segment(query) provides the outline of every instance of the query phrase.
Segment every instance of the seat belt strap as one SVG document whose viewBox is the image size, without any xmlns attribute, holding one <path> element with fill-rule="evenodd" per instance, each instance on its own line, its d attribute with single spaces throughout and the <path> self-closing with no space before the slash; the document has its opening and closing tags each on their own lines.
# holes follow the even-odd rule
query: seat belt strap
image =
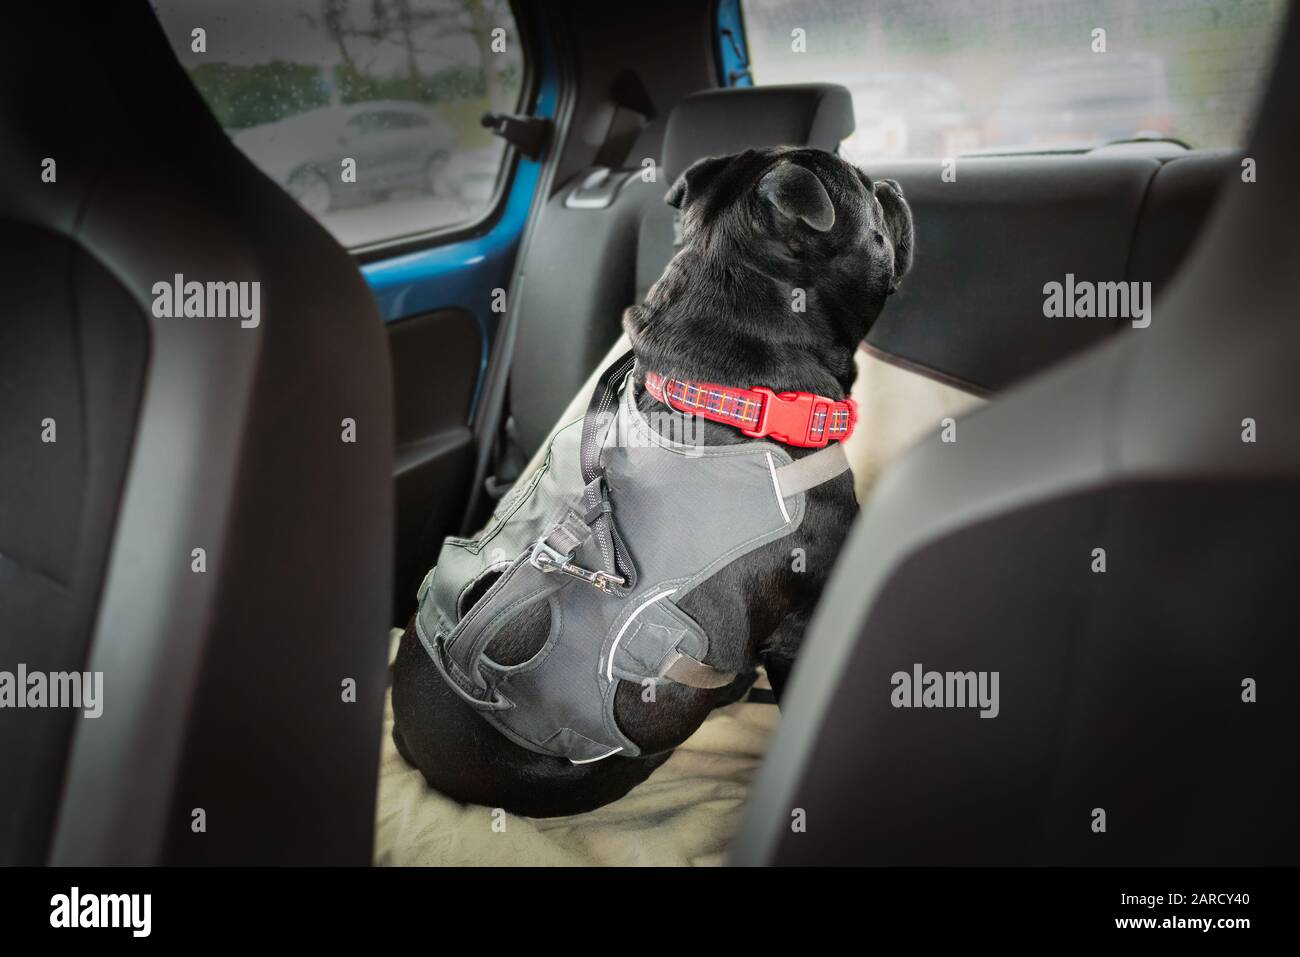
<svg viewBox="0 0 1300 957">
<path fill-rule="evenodd" d="M 787 498 L 809 490 L 828 481 L 849 470 L 850 466 L 842 444 L 833 443 L 818 451 L 774 470 L 782 498 Z"/>
<path fill-rule="evenodd" d="M 661 672 L 661 676 L 682 685 L 702 689 L 714 689 L 728 685 L 737 677 L 737 672 L 724 672 L 714 668 L 680 651 L 675 651 L 666 666 Z"/>
</svg>

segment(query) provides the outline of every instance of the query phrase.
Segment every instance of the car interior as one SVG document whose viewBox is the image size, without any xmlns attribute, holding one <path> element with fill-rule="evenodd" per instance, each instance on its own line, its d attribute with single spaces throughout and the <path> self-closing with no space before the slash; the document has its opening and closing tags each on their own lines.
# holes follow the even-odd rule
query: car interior
<svg viewBox="0 0 1300 957">
<path fill-rule="evenodd" d="M 639 14 L 592 0 L 408 5 L 488 10 L 488 26 L 453 16 L 447 47 L 491 56 L 474 31 L 500 28 L 513 58 L 501 81 L 455 114 L 482 162 L 462 180 L 444 155 L 426 197 L 427 150 L 376 206 L 310 206 L 235 141 L 201 61 L 249 65 L 255 25 L 220 19 L 211 0 L 16 6 L 0 45 L 0 288 L 10 301 L 0 338 L 0 670 L 104 673 L 106 708 L 94 721 L 57 708 L 9 711 L 0 722 L 0 861 L 9 864 L 1282 864 L 1300 859 L 1300 770 L 1283 676 L 1300 666 L 1290 576 L 1300 564 L 1300 344 L 1293 294 L 1300 192 L 1287 164 L 1295 151 L 1300 22 L 1286 3 L 1246 5 L 1269 45 L 1255 53 L 1258 95 L 1237 139 L 1200 147 L 1169 134 L 925 156 L 886 152 L 858 163 L 875 180 L 896 180 L 911 207 L 918 234 L 913 268 L 857 351 L 859 430 L 846 446 L 861 507 L 778 707 L 762 680 L 747 700 L 717 711 L 669 763 L 625 798 L 586 816 L 523 822 L 507 841 L 492 841 L 489 809 L 459 805 L 432 791 L 394 750 L 386 694 L 393 630 L 405 628 L 443 538 L 475 533 L 507 490 L 534 473 L 557 426 L 581 418 L 600 370 L 627 348 L 622 311 L 643 299 L 681 244 L 667 189 L 695 160 L 762 147 L 886 142 L 899 121 L 862 116 L 861 81 L 817 67 L 764 80 L 757 26 L 772 22 L 786 44 L 804 3 L 669 0 Z M 920 661 L 1002 673 L 998 721 L 954 709 L 917 714 L 890 704 L 889 677 Z M 171 278 L 261 283 L 260 318 L 165 320 L 150 305 Z M 1047 317 L 1044 283 L 1076 280 L 1149 286 L 1149 316 Z M 257 49 L 289 58 L 296 29 L 326 29 L 341 5 L 313 2 Z M 387 237 L 348 224 L 394 207 L 456 211 Z M 66 68 L 50 72 L 33 37 L 56 31 Z M 1112 821 L 1104 842 L 1086 824 L 1097 807 Z M 1245 679 L 1260 686 L 1258 702 L 1242 704 Z"/>
</svg>

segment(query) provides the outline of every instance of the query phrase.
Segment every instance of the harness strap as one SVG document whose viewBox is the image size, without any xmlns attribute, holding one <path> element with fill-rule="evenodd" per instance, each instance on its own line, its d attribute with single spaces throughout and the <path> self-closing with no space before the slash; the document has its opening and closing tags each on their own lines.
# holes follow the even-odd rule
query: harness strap
<svg viewBox="0 0 1300 957">
<path fill-rule="evenodd" d="M 580 460 L 584 489 L 584 501 L 588 516 L 595 516 L 589 527 L 597 542 L 608 573 L 622 578 L 624 587 L 630 590 L 636 585 L 636 571 L 612 515 L 601 457 L 602 435 L 616 413 L 618 397 L 623 383 L 635 364 L 635 354 L 630 349 L 605 369 L 598 381 L 583 421 L 580 450 Z"/>
<path fill-rule="evenodd" d="M 725 686 L 735 680 L 737 673 L 720 671 L 691 656 L 676 650 L 666 666 L 662 671 L 661 676 L 680 684 L 699 689 L 713 689 Z"/>
<path fill-rule="evenodd" d="M 546 544 L 562 555 L 571 555 L 589 536 L 592 530 L 589 523 L 573 511 L 569 511 L 563 519 L 545 537 Z"/>
<path fill-rule="evenodd" d="M 776 469 L 776 476 L 782 498 L 788 498 L 827 482 L 851 468 L 842 444 L 834 443 L 814 453 Z"/>
</svg>

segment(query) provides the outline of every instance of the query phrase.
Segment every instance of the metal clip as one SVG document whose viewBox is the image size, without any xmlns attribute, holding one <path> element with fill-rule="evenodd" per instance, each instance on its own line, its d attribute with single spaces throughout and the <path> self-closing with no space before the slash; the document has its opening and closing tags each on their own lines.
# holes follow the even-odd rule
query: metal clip
<svg viewBox="0 0 1300 957">
<path fill-rule="evenodd" d="M 591 570 L 575 565 L 570 561 L 571 555 L 564 555 L 540 540 L 534 544 L 528 562 L 535 568 L 544 573 L 558 572 L 581 580 L 604 592 L 609 592 L 611 585 L 625 585 L 625 578 L 602 571 Z"/>
</svg>

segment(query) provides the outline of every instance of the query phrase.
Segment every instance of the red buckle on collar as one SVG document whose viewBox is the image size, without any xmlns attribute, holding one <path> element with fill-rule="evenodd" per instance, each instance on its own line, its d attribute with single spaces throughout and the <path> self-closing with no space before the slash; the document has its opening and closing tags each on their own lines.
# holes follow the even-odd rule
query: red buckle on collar
<svg viewBox="0 0 1300 957">
<path fill-rule="evenodd" d="M 769 437 L 786 444 L 798 447 L 819 448 L 825 447 L 831 439 L 831 420 L 838 407 L 847 406 L 848 424 L 839 438 L 845 439 L 852 433 L 857 417 L 856 403 L 851 397 L 842 403 L 813 393 L 795 392 L 776 393 L 767 387 L 753 387 L 750 391 L 764 396 L 758 422 L 753 428 L 740 428 L 743 435 L 756 438 Z"/>
</svg>

